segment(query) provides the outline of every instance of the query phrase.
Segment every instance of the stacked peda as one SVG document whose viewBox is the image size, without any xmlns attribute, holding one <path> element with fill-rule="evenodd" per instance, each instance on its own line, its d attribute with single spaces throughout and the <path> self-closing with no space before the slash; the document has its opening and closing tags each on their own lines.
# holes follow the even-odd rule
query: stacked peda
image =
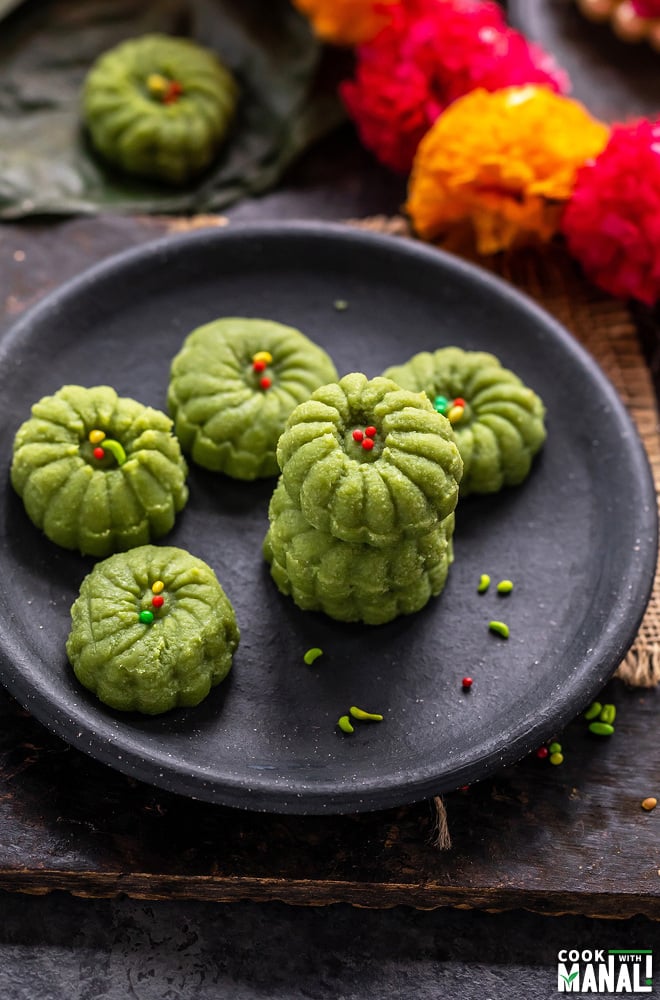
<svg viewBox="0 0 660 1000">
<path fill-rule="evenodd" d="M 443 589 L 453 557 L 452 544 L 454 517 L 463 465 L 449 421 L 435 410 L 424 393 L 405 390 L 388 378 L 353 373 L 318 389 L 292 412 L 278 444 L 277 455 L 281 476 L 269 507 L 270 526 L 264 542 L 264 553 L 278 588 L 304 610 L 320 610 L 337 620 L 381 624 L 401 615 L 416 612 Z"/>
</svg>

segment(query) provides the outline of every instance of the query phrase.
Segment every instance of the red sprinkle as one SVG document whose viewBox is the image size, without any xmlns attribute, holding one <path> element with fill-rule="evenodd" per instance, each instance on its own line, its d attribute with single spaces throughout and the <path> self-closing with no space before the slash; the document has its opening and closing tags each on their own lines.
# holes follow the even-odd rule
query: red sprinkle
<svg viewBox="0 0 660 1000">
<path fill-rule="evenodd" d="M 266 369 L 267 365 L 264 360 L 255 360 L 253 363 L 253 370 L 258 373 L 262 372 Z"/>
<path fill-rule="evenodd" d="M 536 752 L 536 756 L 540 759 L 546 759 L 549 755 L 549 749 L 545 746 L 540 746 Z"/>
<path fill-rule="evenodd" d="M 362 441 L 362 448 L 369 451 L 369 450 L 373 449 L 374 445 L 374 441 L 370 438 L 364 438 Z"/>
<path fill-rule="evenodd" d="M 103 459 L 105 456 L 105 450 L 101 447 L 97 447 L 93 449 L 93 456 L 97 459 Z"/>
<path fill-rule="evenodd" d="M 152 599 L 152 603 L 153 607 L 158 608 L 162 607 L 164 603 L 164 598 L 160 595 L 155 595 Z"/>
<path fill-rule="evenodd" d="M 262 389 L 266 390 L 270 388 L 272 384 L 272 380 L 269 377 L 265 376 L 260 379 L 259 384 Z"/>
<path fill-rule="evenodd" d="M 464 408 L 466 404 L 464 399 L 460 397 L 459 397 L 453 400 L 453 406 L 462 407 Z"/>
<path fill-rule="evenodd" d="M 169 81 L 169 83 L 163 97 L 163 102 L 166 104 L 170 104 L 175 102 L 180 97 L 183 92 L 182 84 L 176 80 Z"/>
<path fill-rule="evenodd" d="M 462 680 L 462 685 L 463 689 L 468 690 L 470 689 L 473 683 L 473 679 L 470 677 L 464 677 Z"/>
<path fill-rule="evenodd" d="M 364 437 L 364 435 L 362 431 L 358 429 L 357 429 L 352 432 L 353 439 L 357 442 L 362 442 Z"/>
<path fill-rule="evenodd" d="M 373 426 L 369 426 L 365 428 L 365 435 L 370 438 L 374 438 L 377 433 L 377 428 Z"/>
</svg>

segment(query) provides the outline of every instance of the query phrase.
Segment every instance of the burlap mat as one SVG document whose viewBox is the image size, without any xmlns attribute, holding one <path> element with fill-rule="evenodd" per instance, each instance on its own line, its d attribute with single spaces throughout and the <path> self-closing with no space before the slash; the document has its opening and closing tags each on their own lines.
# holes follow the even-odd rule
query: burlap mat
<svg viewBox="0 0 660 1000">
<path fill-rule="evenodd" d="M 563 247 L 552 246 L 527 249 L 490 258 L 477 258 L 471 254 L 471 259 L 507 280 L 529 295 L 559 320 L 593 356 L 614 385 L 635 422 L 649 458 L 658 500 L 660 493 L 660 437 L 658 431 L 658 414 L 651 376 L 643 356 L 637 332 L 627 305 L 600 292 L 586 281 Z M 659 563 L 649 604 L 634 644 L 614 675 L 631 685 L 650 688 L 660 682 L 660 567 Z M 350 221 L 363 228 L 395 235 L 412 236 L 403 217 L 378 217 Z"/>
</svg>

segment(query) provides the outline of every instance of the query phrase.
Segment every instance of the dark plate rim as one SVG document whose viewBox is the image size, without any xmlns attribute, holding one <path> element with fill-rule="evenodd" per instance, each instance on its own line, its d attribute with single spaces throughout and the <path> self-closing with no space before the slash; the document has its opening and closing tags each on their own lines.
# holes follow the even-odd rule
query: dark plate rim
<svg viewBox="0 0 660 1000">
<path fill-rule="evenodd" d="M 337 788 L 334 782 L 276 788 L 266 776 L 255 775 L 249 786 L 227 774 L 222 782 L 210 783 L 175 760 L 140 754 L 127 742 L 123 742 L 102 715 L 96 728 L 71 712 L 69 704 L 56 704 L 30 680 L 25 668 L 31 656 L 12 635 L 0 635 L 1 681 L 10 693 L 49 730 L 88 755 L 136 779 L 181 795 L 254 811 L 300 814 L 335 814 L 372 811 L 414 802 L 487 777 L 499 768 L 515 762 L 563 728 L 595 696 L 620 663 L 635 637 L 652 591 L 655 573 L 658 533 L 656 492 L 646 452 L 623 402 L 594 359 L 569 332 L 524 293 L 477 266 L 427 245 L 336 223 L 293 221 L 281 223 L 249 223 L 164 237 L 106 258 L 52 292 L 22 316 L 0 340 L 0 367 L 32 326 L 98 281 L 123 272 L 149 258 L 185 253 L 187 247 L 206 244 L 215 249 L 243 240 L 311 240 L 355 245 L 406 254 L 485 287 L 491 296 L 505 300 L 528 315 L 559 342 L 573 363 L 584 368 L 615 415 L 618 423 L 630 432 L 629 457 L 635 470 L 637 533 L 654 541 L 637 556 L 637 576 L 629 581 L 629 598 L 575 674 L 540 711 L 532 711 L 512 723 L 508 731 L 481 742 L 482 756 L 452 768 L 450 780 L 432 768 L 395 771 L 385 779 Z"/>
</svg>

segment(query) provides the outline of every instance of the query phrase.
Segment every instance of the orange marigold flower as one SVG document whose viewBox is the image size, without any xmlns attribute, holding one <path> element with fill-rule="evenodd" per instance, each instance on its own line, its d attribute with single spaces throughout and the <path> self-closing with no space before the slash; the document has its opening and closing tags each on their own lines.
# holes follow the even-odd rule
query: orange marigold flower
<svg viewBox="0 0 660 1000">
<path fill-rule="evenodd" d="M 361 44 L 373 38 L 389 21 L 387 8 L 399 0 L 293 0 L 294 6 L 310 19 L 314 31 L 319 38 L 335 44 L 351 46 Z"/>
<path fill-rule="evenodd" d="M 608 140 L 609 128 L 591 117 L 579 102 L 558 95 L 543 86 L 511 87 L 490 93 L 480 88 L 459 99 L 441 114 L 419 145 L 409 184 L 407 210 L 417 233 L 426 240 L 446 235 L 459 226 L 468 223 L 473 229 L 478 251 L 483 254 L 493 253 L 536 237 L 548 241 L 558 230 L 562 205 L 571 195 L 579 167 L 602 151 Z"/>
</svg>

